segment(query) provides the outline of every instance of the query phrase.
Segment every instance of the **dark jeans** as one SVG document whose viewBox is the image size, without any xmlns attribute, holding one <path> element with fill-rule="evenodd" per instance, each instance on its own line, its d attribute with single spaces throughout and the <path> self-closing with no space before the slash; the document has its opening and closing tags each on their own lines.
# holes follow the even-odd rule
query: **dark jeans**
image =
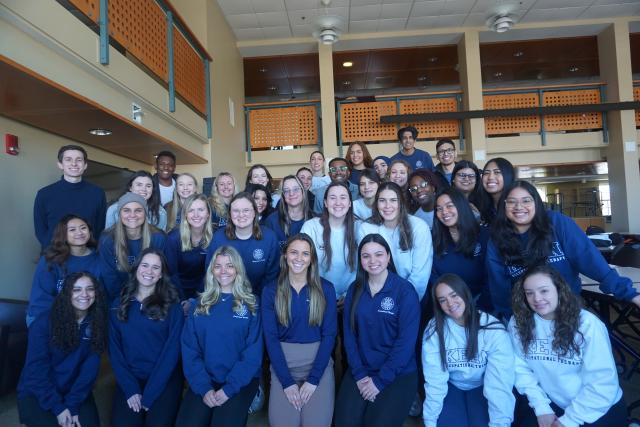
<svg viewBox="0 0 640 427">
<path fill-rule="evenodd" d="M 335 405 L 335 427 L 359 427 L 363 426 L 372 427 L 401 427 L 407 417 L 416 393 L 418 377 L 416 372 L 397 377 L 394 381 L 378 394 L 374 402 L 367 401 L 362 398 L 351 372 L 348 369 L 343 378 Z"/>
<path fill-rule="evenodd" d="M 459 389 L 450 383 L 448 383 L 448 391 L 443 403 L 443 407 L 437 422 L 438 427 L 447 427 L 451 426 L 462 427 L 487 427 L 489 424 L 488 403 L 483 394 L 483 388 L 482 386 L 469 390 L 463 390 Z"/>
<path fill-rule="evenodd" d="M 188 389 L 184 397 L 181 405 L 176 423 L 176 427 L 243 427 L 247 424 L 248 410 L 258 389 L 259 379 L 255 377 L 251 382 L 221 406 L 210 408 L 204 403 L 201 396 L 193 392 L 191 388 Z M 217 390 L 219 386 L 214 387 Z"/>
<path fill-rule="evenodd" d="M 623 396 L 617 403 L 610 407 L 607 413 L 594 422 L 582 424 L 582 427 L 603 427 L 626 426 L 628 413 L 626 405 Z M 520 419 L 516 419 L 513 426 L 524 427 L 538 427 L 537 418 L 532 408 L 527 405 L 526 407 L 520 407 L 519 416 Z M 556 405 L 555 403 L 551 402 L 551 407 L 555 414 L 560 417 L 564 414 L 564 410 Z M 526 396 L 523 401 L 526 402 Z"/>
<path fill-rule="evenodd" d="M 148 411 L 142 410 L 136 413 L 128 406 L 126 397 L 119 386 L 117 386 L 113 397 L 112 416 L 112 425 L 115 427 L 139 427 L 143 426 L 154 427 L 172 427 L 179 407 L 181 394 L 183 389 L 183 377 L 180 363 L 168 381 L 164 390 L 156 400 Z M 141 389 L 144 389 L 144 383 L 141 383 Z"/>
<path fill-rule="evenodd" d="M 32 396 L 28 396 L 23 399 L 18 399 L 18 410 L 20 423 L 24 424 L 28 427 L 58 427 L 57 416 L 51 411 L 47 411 L 41 408 L 36 398 Z M 82 403 L 78 410 L 80 424 L 84 427 L 99 427 L 100 423 L 97 408 L 92 394 L 90 393 L 86 400 Z"/>
</svg>

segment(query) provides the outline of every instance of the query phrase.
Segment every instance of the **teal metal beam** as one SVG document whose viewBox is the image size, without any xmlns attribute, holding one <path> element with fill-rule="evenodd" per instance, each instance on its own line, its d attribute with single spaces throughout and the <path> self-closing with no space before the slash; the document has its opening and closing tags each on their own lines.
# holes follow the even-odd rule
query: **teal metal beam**
<svg viewBox="0 0 640 427">
<path fill-rule="evenodd" d="M 168 70 L 169 112 L 175 112 L 175 97 L 174 62 L 173 35 L 173 14 L 171 11 L 167 11 L 166 15 L 167 31 L 167 58 Z"/>
<path fill-rule="evenodd" d="M 100 0 L 99 28 L 100 30 L 100 63 L 103 65 L 109 65 L 109 44 L 108 21 L 108 0 Z"/>
</svg>

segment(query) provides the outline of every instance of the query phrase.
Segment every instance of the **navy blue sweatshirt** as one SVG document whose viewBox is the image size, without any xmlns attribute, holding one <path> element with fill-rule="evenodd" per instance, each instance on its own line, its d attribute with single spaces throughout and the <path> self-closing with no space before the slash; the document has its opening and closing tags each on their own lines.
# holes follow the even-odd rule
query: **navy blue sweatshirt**
<svg viewBox="0 0 640 427">
<path fill-rule="evenodd" d="M 582 289 L 580 273 L 598 282 L 603 293 L 612 294 L 619 300 L 630 300 L 638 294 L 629 278 L 619 276 L 617 272 L 609 266 L 595 246 L 571 218 L 554 211 L 546 211 L 553 226 L 552 250 L 546 261 L 548 265 L 557 270 L 569 284 L 574 292 L 579 295 Z M 508 317 L 512 316 L 511 299 L 511 290 L 513 285 L 527 269 L 521 265 L 508 265 L 499 252 L 492 238 L 488 243 L 486 259 L 491 296 L 497 317 Z M 524 252 L 530 235 L 529 231 L 519 235 L 521 247 Z"/>
<path fill-rule="evenodd" d="M 50 411 L 57 416 L 67 408 L 73 416 L 78 415 L 79 407 L 88 397 L 92 390 L 100 368 L 100 355 L 92 351 L 90 337 L 89 319 L 85 318 L 80 325 L 78 332 L 81 338 L 78 347 L 67 353 L 51 343 L 51 327 L 48 312 L 36 318 L 29 329 L 28 348 L 25 363 L 18 386 L 18 400 L 31 396 L 35 397 L 43 410 Z"/>
<path fill-rule="evenodd" d="M 286 242 L 289 237 L 295 235 L 299 233 L 305 221 L 304 219 L 295 221 L 291 221 L 288 234 L 285 234 L 284 229 L 280 226 L 279 217 L 279 212 L 276 210 L 268 216 L 265 222 L 265 226 L 271 229 L 275 234 L 281 248 Z"/>
<path fill-rule="evenodd" d="M 225 229 L 220 229 L 215 233 L 212 241 L 207 249 L 206 266 L 208 267 L 212 259 L 213 254 L 220 246 L 230 246 L 234 248 L 239 252 L 244 264 L 247 275 L 252 285 L 252 290 L 255 295 L 260 296 L 264 286 L 277 278 L 279 273 L 280 248 L 275 235 L 271 229 L 265 227 L 261 227 L 263 239 L 258 240 L 253 236 L 246 240 L 234 239 L 228 239 L 224 233 Z"/>
<path fill-rule="evenodd" d="M 178 291 L 180 295 L 181 300 L 195 296 L 195 292 L 202 292 L 204 288 L 204 281 L 206 270 L 206 266 L 205 262 L 207 254 L 206 249 L 199 247 L 193 248 L 188 251 L 183 251 L 182 248 L 179 226 L 169 233 L 165 242 L 164 253 L 167 260 L 171 281 Z"/>
<path fill-rule="evenodd" d="M 417 371 L 415 348 L 418 337 L 420 314 L 418 296 L 412 284 L 389 271 L 385 284 L 380 291 L 372 297 L 367 283 L 355 309 L 355 332 L 351 327 L 351 308 L 355 287 L 355 282 L 350 287 L 345 299 L 343 319 L 344 333 L 344 343 L 351 372 L 356 381 L 369 375 L 380 392 L 399 376 Z"/>
<path fill-rule="evenodd" d="M 128 317 L 126 323 L 117 319 L 118 304 L 116 302 L 110 311 L 109 334 L 109 354 L 111 363 L 117 382 L 127 399 L 136 394 L 142 394 L 142 405 L 150 409 L 155 401 L 165 389 L 167 382 L 178 364 L 180 351 L 180 337 L 184 321 L 184 315 L 179 302 L 171 305 L 164 320 L 152 320 L 143 313 L 141 303 L 133 298 L 128 308 Z"/>
<path fill-rule="evenodd" d="M 115 247 L 112 233 L 107 230 L 100 238 L 99 242 L 100 276 L 110 301 L 112 301 L 118 297 L 122 287 L 127 281 L 130 273 L 119 270 L 115 251 Z M 136 240 L 127 240 L 129 268 L 133 265 L 137 257 L 142 251 L 142 239 Z M 163 252 L 166 236 L 161 232 L 152 233 L 150 247 Z"/>
<path fill-rule="evenodd" d="M 84 256 L 76 256 L 70 255 L 63 265 L 54 264 L 48 265 L 43 255 L 38 262 L 33 278 L 32 285 L 27 312 L 27 326 L 39 315 L 50 310 L 56 297 L 62 289 L 65 279 L 68 274 L 85 271 L 93 274 L 94 276 L 99 277 L 99 261 L 97 252 L 91 252 L 91 254 Z"/>
<path fill-rule="evenodd" d="M 306 381 L 317 386 L 326 368 L 333 349 L 337 330 L 337 321 L 336 298 L 334 287 L 329 281 L 321 279 L 322 287 L 326 302 L 326 306 L 321 326 L 309 326 L 309 286 L 303 287 L 299 294 L 291 287 L 291 297 L 289 326 L 284 326 L 278 322 L 275 306 L 275 298 L 277 285 L 275 281 L 265 287 L 262 294 L 262 317 L 266 348 L 272 365 L 284 389 L 296 383 L 289 371 L 286 359 L 279 342 L 298 343 L 309 343 L 320 342 L 313 364 Z"/>
<path fill-rule="evenodd" d="M 84 180 L 78 183 L 71 183 L 61 178 L 60 180 L 39 190 L 36 196 L 33 210 L 35 234 L 42 247 L 46 248 L 50 243 L 54 229 L 62 217 L 68 214 L 75 214 L 85 219 L 91 227 L 94 236 L 99 236 L 105 225 L 107 205 L 104 190 Z"/>
<path fill-rule="evenodd" d="M 230 399 L 260 374 L 263 350 L 261 321 L 258 311 L 254 315 L 244 303 L 240 309 L 234 309 L 233 294 L 221 293 L 218 302 L 209 308 L 209 314 L 194 314 L 196 306 L 192 306 L 182 333 L 182 346 L 183 368 L 187 381 L 194 392 L 203 397 L 209 390 L 216 390 L 221 387 Z"/>
<path fill-rule="evenodd" d="M 431 288 L 442 274 L 449 273 L 455 273 L 463 279 L 470 289 L 474 297 L 480 296 L 481 307 L 484 311 L 490 309 L 490 299 L 487 275 L 485 265 L 486 250 L 489 237 L 489 228 L 481 226 L 473 256 L 467 258 L 463 253 L 455 251 L 455 243 L 450 243 L 442 255 L 438 255 L 434 253 L 431 275 L 429 279 L 429 296 Z"/>
</svg>

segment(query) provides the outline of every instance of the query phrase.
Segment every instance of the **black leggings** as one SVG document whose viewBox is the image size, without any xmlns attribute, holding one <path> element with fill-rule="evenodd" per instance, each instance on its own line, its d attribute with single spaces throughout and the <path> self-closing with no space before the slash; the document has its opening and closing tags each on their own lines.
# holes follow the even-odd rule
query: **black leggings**
<svg viewBox="0 0 640 427">
<path fill-rule="evenodd" d="M 351 372 L 348 369 L 343 378 L 336 402 L 335 417 L 335 427 L 358 427 L 362 426 L 373 427 L 401 427 L 407 417 L 416 393 L 418 378 L 415 372 L 398 377 L 377 396 L 374 402 L 367 401 L 362 398 Z"/>
<path fill-rule="evenodd" d="M 181 405 L 176 423 L 176 427 L 243 427 L 247 424 L 248 411 L 254 397 L 258 389 L 259 379 L 255 377 L 248 385 L 244 387 L 235 395 L 230 398 L 222 406 L 210 408 L 204 403 L 201 396 L 193 392 L 191 388 L 188 389 L 184 397 Z M 214 389 L 218 390 L 219 386 Z"/>
<path fill-rule="evenodd" d="M 135 412 L 128 406 L 126 397 L 119 386 L 117 386 L 113 397 L 112 416 L 112 425 L 119 427 L 138 427 L 142 426 L 155 427 L 172 427 L 179 407 L 181 394 L 183 389 L 183 379 L 181 367 L 182 366 L 178 365 L 169 379 L 163 391 L 148 411 Z M 144 383 L 141 383 L 141 389 L 144 389 Z"/>
<path fill-rule="evenodd" d="M 47 411 L 42 408 L 35 397 L 31 396 L 26 397 L 18 400 L 18 410 L 20 423 L 24 424 L 28 427 L 58 427 L 57 416 L 51 411 Z M 80 424 L 84 427 L 100 427 L 99 417 L 96 405 L 92 393 L 90 393 L 86 400 L 82 403 L 78 410 Z"/>
<path fill-rule="evenodd" d="M 594 422 L 582 424 L 582 427 L 603 427 L 626 426 L 628 413 L 624 398 L 624 395 L 619 401 L 609 408 L 609 410 L 601 417 Z M 516 419 L 517 424 L 513 424 L 523 427 L 538 427 L 537 418 L 532 408 L 527 405 L 526 408 L 521 406 L 520 411 L 521 420 Z M 564 413 L 564 410 L 551 401 L 551 407 L 557 417 L 561 417 Z M 527 401 L 525 396 L 524 401 Z"/>
</svg>

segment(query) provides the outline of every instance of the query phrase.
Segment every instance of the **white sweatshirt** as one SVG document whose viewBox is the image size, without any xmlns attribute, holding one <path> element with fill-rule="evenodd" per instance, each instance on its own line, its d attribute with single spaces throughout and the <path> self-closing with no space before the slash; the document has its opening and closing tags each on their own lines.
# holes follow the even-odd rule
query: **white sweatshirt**
<svg viewBox="0 0 640 427">
<path fill-rule="evenodd" d="M 372 213 L 372 209 L 366 205 L 365 200 L 361 198 L 353 201 L 353 211 L 356 216 L 362 220 L 367 220 L 371 217 Z"/>
<path fill-rule="evenodd" d="M 310 188 L 309 187 L 309 191 L 312 191 L 316 189 L 327 185 L 331 182 L 331 178 L 327 175 L 325 175 L 321 177 L 315 176 L 312 177 L 312 184 Z"/>
<path fill-rule="evenodd" d="M 450 381 L 457 389 L 468 390 L 483 386 L 483 394 L 488 401 L 489 427 L 509 427 L 513 420 L 515 398 L 512 392 L 514 381 L 514 355 L 508 332 L 493 316 L 481 312 L 480 326 L 496 323 L 478 332 L 478 351 L 474 360 L 467 360 L 465 352 L 467 343 L 465 329 L 447 316 L 444 331 L 447 360 L 447 370 L 442 370 L 440 359 L 439 339 L 435 329 L 435 319 L 430 320 L 423 337 L 422 358 L 426 396 L 423 406 L 423 418 L 425 427 L 435 427 L 441 412 Z"/>
<path fill-rule="evenodd" d="M 411 249 L 403 252 L 400 248 L 400 235 L 398 225 L 393 229 L 386 228 L 383 224 L 377 225 L 365 222 L 360 226 L 358 237 L 358 243 L 367 235 L 373 233 L 378 233 L 386 240 L 390 247 L 397 274 L 401 277 L 411 282 L 416 290 L 421 300 L 425 293 L 428 281 L 430 276 L 433 259 L 433 247 L 431 235 L 429 228 L 424 221 L 414 216 L 409 215 L 409 221 L 412 228 L 413 244 Z"/>
<path fill-rule="evenodd" d="M 546 320 L 535 314 L 535 338 L 526 354 L 523 353 L 521 342 L 515 326 L 515 318 L 510 319 L 509 330 L 515 351 L 516 380 L 515 385 L 519 392 L 526 395 L 536 415 L 552 414 L 551 401 L 566 411 L 559 419 L 565 427 L 576 427 L 585 423 L 593 423 L 605 414 L 622 396 L 622 391 L 619 386 L 617 370 L 613 357 L 607 328 L 594 314 L 581 309 L 579 331 L 582 335 L 576 333 L 576 339 L 580 346 L 580 354 L 561 357 L 552 349 L 554 320 Z"/>
<path fill-rule="evenodd" d="M 323 228 L 320 222 L 320 218 L 313 218 L 305 222 L 302 227 L 301 232 L 309 235 L 313 241 L 318 256 L 319 272 L 320 276 L 333 284 L 338 299 L 345 296 L 350 284 L 355 280 L 357 265 L 357 260 L 354 266 L 354 270 L 350 269 L 347 263 L 345 253 L 345 226 L 338 230 L 332 229 L 330 236 L 330 243 L 332 250 L 332 256 L 331 265 L 327 267 L 325 261 L 325 251 L 322 236 L 323 232 Z M 355 221 L 355 230 L 356 236 L 361 221 Z M 354 251 L 353 256 L 357 259 L 357 247 Z"/>
</svg>

